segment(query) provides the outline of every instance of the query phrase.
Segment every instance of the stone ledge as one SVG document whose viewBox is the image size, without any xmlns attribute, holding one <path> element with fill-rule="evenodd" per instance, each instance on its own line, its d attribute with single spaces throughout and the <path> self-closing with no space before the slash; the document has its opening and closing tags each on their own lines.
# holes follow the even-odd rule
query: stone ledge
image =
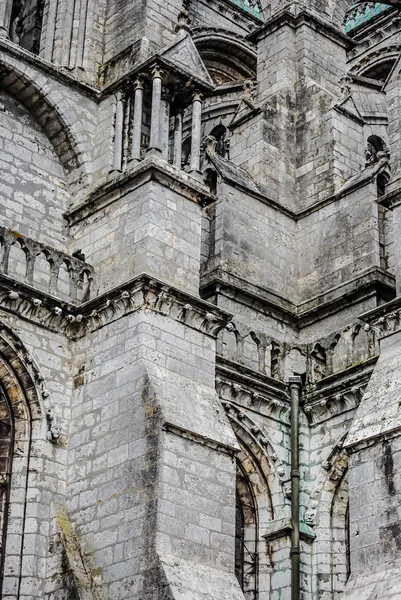
<svg viewBox="0 0 401 600">
<path fill-rule="evenodd" d="M 125 172 L 110 176 L 105 183 L 89 192 L 84 198 L 71 205 L 65 215 L 69 225 L 73 225 L 119 200 L 129 193 L 150 181 L 155 181 L 171 190 L 181 194 L 186 198 L 203 206 L 217 200 L 201 182 L 183 171 L 178 170 L 166 162 L 153 157 L 149 157 L 136 164 Z"/>
<path fill-rule="evenodd" d="M 303 409 L 308 419 L 310 425 L 315 425 L 320 424 L 340 414 L 355 410 L 359 406 L 379 356 L 375 356 L 366 360 L 362 363 L 351 367 L 321 380 L 313 390 L 305 391 Z"/>
<path fill-rule="evenodd" d="M 209 298 L 218 293 L 246 305 L 251 306 L 260 312 L 279 319 L 288 324 L 301 329 L 335 313 L 340 309 L 356 304 L 362 299 L 376 295 L 386 299 L 390 298 L 395 295 L 395 289 L 394 276 L 378 267 L 374 267 L 353 280 L 340 285 L 298 305 L 291 302 L 272 291 L 247 282 L 217 267 L 212 271 L 202 276 L 200 290 L 202 297 Z"/>
<path fill-rule="evenodd" d="M 209 336 L 214 337 L 231 322 L 231 314 L 209 303 L 147 275 L 142 274 L 121 286 L 78 306 L 62 301 L 50 295 L 39 291 L 26 284 L 17 282 L 6 276 L 0 274 L 0 308 L 47 329 L 61 333 L 72 339 L 79 339 L 127 315 L 140 310 L 150 310 L 182 323 Z"/>
<path fill-rule="evenodd" d="M 355 44 L 342 30 L 332 23 L 324 19 L 315 12 L 310 10 L 304 6 L 293 4 L 294 9 L 292 11 L 290 6 L 286 6 L 281 10 L 270 17 L 265 23 L 252 33 L 248 34 L 247 39 L 251 41 L 255 41 L 259 39 L 261 35 L 272 32 L 286 25 L 294 29 L 298 28 L 305 24 L 309 24 L 315 28 L 323 35 L 344 48 L 349 49 L 354 48 Z"/>
</svg>

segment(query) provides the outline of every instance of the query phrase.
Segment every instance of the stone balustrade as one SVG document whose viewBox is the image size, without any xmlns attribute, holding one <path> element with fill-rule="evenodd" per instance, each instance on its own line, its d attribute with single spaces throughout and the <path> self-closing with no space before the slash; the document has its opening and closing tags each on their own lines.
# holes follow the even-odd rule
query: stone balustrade
<svg viewBox="0 0 401 600">
<path fill-rule="evenodd" d="M 352 6 L 346 15 L 344 23 L 344 31 L 347 33 L 365 24 L 378 15 L 392 7 L 390 5 L 382 4 L 377 2 L 368 1 Z"/>
<path fill-rule="evenodd" d="M 69 302 L 83 302 L 90 299 L 90 286 L 93 274 L 93 268 L 78 257 L 69 255 L 28 238 L 17 232 L 0 227 L 0 273 L 18 281 L 28 284 L 47 294 L 52 295 Z"/>
</svg>

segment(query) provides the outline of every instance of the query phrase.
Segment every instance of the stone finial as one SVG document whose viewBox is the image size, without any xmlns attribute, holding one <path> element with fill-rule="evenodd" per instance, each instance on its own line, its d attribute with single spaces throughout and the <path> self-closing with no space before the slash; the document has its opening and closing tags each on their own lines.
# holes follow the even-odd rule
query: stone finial
<svg viewBox="0 0 401 600">
<path fill-rule="evenodd" d="M 190 20 L 189 14 L 190 0 L 183 0 L 182 5 L 182 9 L 178 16 L 178 22 L 175 28 L 177 33 L 181 32 L 185 32 L 189 31 L 191 19 Z"/>
<path fill-rule="evenodd" d="M 243 84 L 243 95 L 244 99 L 251 101 L 253 100 L 255 95 L 256 89 L 256 84 L 254 81 L 250 80 L 246 80 Z"/>
<path fill-rule="evenodd" d="M 346 75 L 342 77 L 339 81 L 341 92 L 342 97 L 344 98 L 348 97 L 351 93 L 351 88 L 352 78 Z"/>
<path fill-rule="evenodd" d="M 213 155 L 216 155 L 217 141 L 215 137 L 211 135 L 207 135 L 204 141 L 204 146 L 206 153 Z"/>
</svg>

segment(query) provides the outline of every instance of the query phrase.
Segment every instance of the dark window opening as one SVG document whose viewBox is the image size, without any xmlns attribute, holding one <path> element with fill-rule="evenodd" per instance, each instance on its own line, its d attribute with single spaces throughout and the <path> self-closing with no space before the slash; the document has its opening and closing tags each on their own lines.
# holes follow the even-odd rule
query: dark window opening
<svg viewBox="0 0 401 600">
<path fill-rule="evenodd" d="M 10 31 L 10 39 L 27 50 L 35 54 L 39 54 L 43 20 L 43 16 L 45 0 L 14 0 L 12 8 Z"/>
<path fill-rule="evenodd" d="M 365 71 L 360 74 L 364 77 L 376 80 L 384 83 L 387 79 L 395 63 L 395 59 L 388 59 L 381 62 L 371 67 Z"/>
<path fill-rule="evenodd" d="M 236 517 L 235 556 L 235 573 L 241 587 L 247 600 L 256 600 L 257 594 L 258 560 L 257 544 L 258 536 L 257 511 L 252 489 L 249 478 L 242 468 L 241 464 L 237 463 Z"/>
<path fill-rule="evenodd" d="M 217 142 L 216 149 L 216 153 L 221 157 L 229 159 L 230 146 L 230 142 L 227 129 L 224 125 L 220 124 L 211 131 L 210 136 L 214 137 Z"/>
</svg>

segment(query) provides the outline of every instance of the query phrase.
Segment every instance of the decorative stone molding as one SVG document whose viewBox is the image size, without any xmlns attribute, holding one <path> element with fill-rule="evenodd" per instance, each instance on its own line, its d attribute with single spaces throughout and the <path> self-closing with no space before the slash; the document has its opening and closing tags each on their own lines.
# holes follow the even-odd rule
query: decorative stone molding
<svg viewBox="0 0 401 600">
<path fill-rule="evenodd" d="M 0 272 L 13 278 L 14 274 L 10 267 L 10 251 L 15 244 L 21 249 L 25 256 L 25 262 L 24 266 L 26 274 L 26 282 L 35 287 L 34 279 L 37 268 L 37 258 L 42 255 L 48 263 L 49 273 L 49 280 L 44 291 L 57 297 L 57 285 L 60 269 L 63 264 L 66 266 L 69 276 L 69 284 L 70 298 L 72 302 L 89 299 L 90 295 L 90 286 L 93 276 L 93 267 L 86 263 L 80 258 L 76 256 L 72 256 L 40 243 L 24 236 L 18 232 L 10 230 L 0 226 L 0 243 L 1 253 Z M 85 279 L 87 283 L 85 287 Z"/>
<path fill-rule="evenodd" d="M 334 396 L 327 398 L 323 398 L 313 403 L 308 404 L 304 407 L 304 411 L 308 418 L 310 424 L 317 424 L 344 412 L 357 408 L 359 405 L 363 395 L 364 389 L 356 387 L 342 393 L 338 393 Z"/>
<path fill-rule="evenodd" d="M 345 439 L 347 434 L 345 434 L 333 448 L 328 457 L 322 464 L 323 469 L 318 476 L 313 490 L 310 495 L 309 503 L 304 515 L 304 521 L 312 528 L 316 526 L 317 522 L 317 516 L 320 506 L 320 502 L 323 492 L 328 492 L 332 494 L 342 480 L 348 468 L 349 460 L 347 452 L 344 448 Z"/>
<path fill-rule="evenodd" d="M 48 430 L 47 439 L 52 442 L 58 445 L 66 445 L 68 438 L 62 431 L 62 426 L 56 419 L 50 393 L 46 386 L 45 381 L 34 358 L 28 351 L 22 342 L 10 327 L 0 320 L 0 358 L 3 356 L 10 365 L 11 363 L 15 375 L 23 385 L 23 391 L 29 404 L 30 420 L 35 421 L 43 420 L 45 416 L 44 412 L 46 409 L 47 432 Z M 17 419 L 27 419 L 26 408 L 20 398 L 15 396 L 13 406 L 14 414 Z"/>
<path fill-rule="evenodd" d="M 254 439 L 255 443 L 259 446 L 271 465 L 279 476 L 281 481 L 286 481 L 289 477 L 288 467 L 281 462 L 272 444 L 262 430 L 248 415 L 242 408 L 235 404 L 223 399 L 222 404 L 230 420 L 235 421 Z"/>
<path fill-rule="evenodd" d="M 352 6 L 350 10 L 346 14 L 344 21 L 344 31 L 348 33 L 364 25 L 367 25 L 373 19 L 378 16 L 383 12 L 391 8 L 390 6 L 372 1 L 364 1 L 366 2 L 361 2 L 356 6 Z"/>
<path fill-rule="evenodd" d="M 254 408 L 258 405 L 258 410 L 264 415 L 287 425 L 289 424 L 290 412 L 290 403 L 286 396 L 279 390 L 272 390 L 267 393 L 263 391 L 257 391 L 249 385 L 244 384 L 227 377 L 227 378 L 219 376 L 216 379 L 216 389 L 219 396 L 226 408 L 240 404 L 244 406 L 248 405 Z M 242 415 L 238 415 L 240 420 Z"/>
<path fill-rule="evenodd" d="M 59 332 L 72 339 L 78 339 L 126 315 L 145 309 L 167 316 L 192 328 L 214 337 L 231 322 L 232 315 L 211 304 L 169 286 L 146 275 L 141 275 L 121 287 L 79 306 L 61 302 L 51 296 L 38 292 L 29 286 L 17 283 L 4 276 L 0 278 L 0 308 L 54 331 Z"/>
</svg>

